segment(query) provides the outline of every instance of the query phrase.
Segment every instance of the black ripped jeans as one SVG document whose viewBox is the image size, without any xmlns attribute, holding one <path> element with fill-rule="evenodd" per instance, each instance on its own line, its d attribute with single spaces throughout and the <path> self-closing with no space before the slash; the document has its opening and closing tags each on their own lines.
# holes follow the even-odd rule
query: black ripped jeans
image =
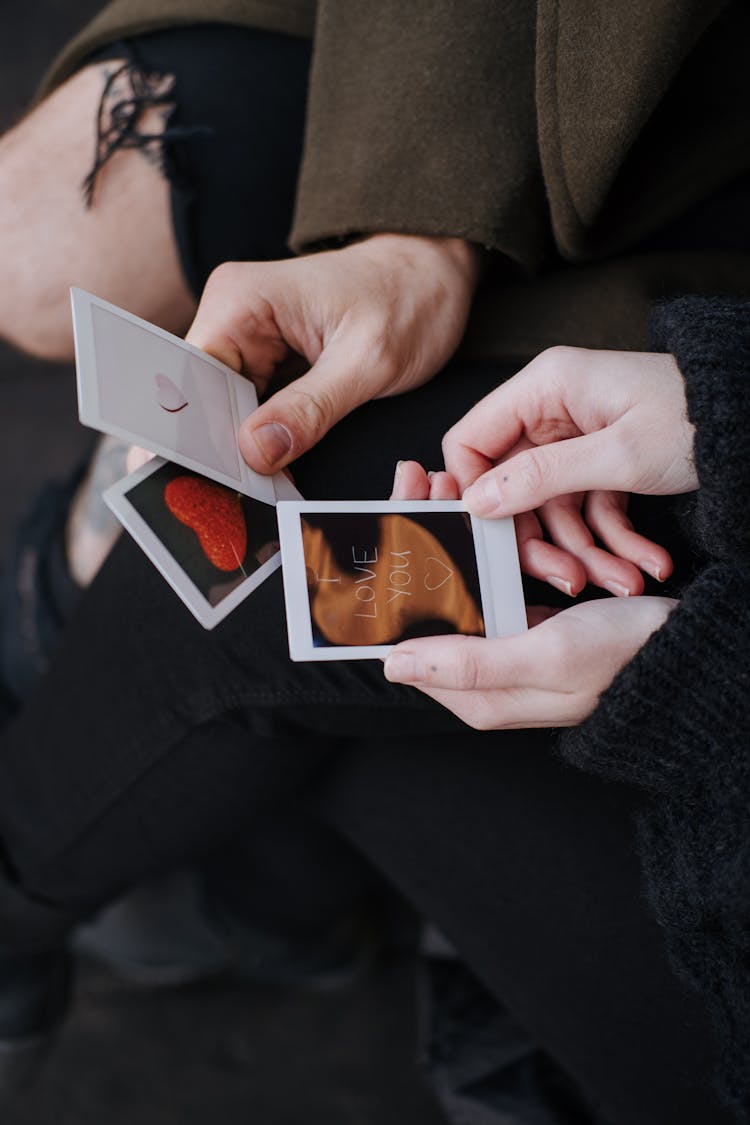
<svg viewBox="0 0 750 1125">
<path fill-rule="evenodd" d="M 583 1099 L 612 1125 L 719 1124 L 728 1120 L 708 1089 L 712 1054 L 703 1007 L 672 977 L 659 932 L 643 901 L 631 825 L 639 800 L 629 789 L 588 778 L 563 766 L 554 755 L 551 732 L 474 733 L 417 691 L 385 683 L 379 662 L 292 665 L 288 660 L 280 577 L 276 575 L 210 634 L 195 622 L 136 546 L 124 538 L 88 591 L 47 675 L 0 741 L 0 839 L 12 882 L 0 889 L 0 939 L 6 948 L 40 948 L 60 941 L 74 920 L 141 878 L 213 851 L 292 801 L 349 842 L 451 939 L 473 971 L 580 1089 Z M 175 223 L 186 272 L 198 291 L 213 266 L 225 259 L 272 257 L 282 253 L 301 141 L 308 49 L 305 43 L 228 28 L 199 28 L 145 37 L 132 45 L 134 60 L 177 79 L 171 127 L 188 130 L 167 140 L 165 170 L 172 176 Z M 406 455 L 437 467 L 443 431 L 510 372 L 493 365 L 453 364 L 427 386 L 404 397 L 372 402 L 344 421 L 295 467 L 297 484 L 308 498 L 387 496 L 395 460 Z"/>
</svg>

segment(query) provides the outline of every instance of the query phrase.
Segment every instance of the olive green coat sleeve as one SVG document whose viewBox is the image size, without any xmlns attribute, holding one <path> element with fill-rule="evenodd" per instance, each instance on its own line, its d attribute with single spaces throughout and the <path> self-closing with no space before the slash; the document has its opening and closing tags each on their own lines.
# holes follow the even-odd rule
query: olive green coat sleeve
<svg viewBox="0 0 750 1125">
<path fill-rule="evenodd" d="M 319 0 L 307 135 L 292 242 L 297 249 L 368 231 L 393 230 L 462 236 L 499 251 L 530 271 L 544 263 L 547 246 L 559 257 L 581 263 L 629 249 L 750 166 L 747 125 L 750 97 L 749 69 L 744 59 L 750 32 L 750 5 L 744 0 L 629 0 L 628 4 L 577 0 L 476 0 L 469 6 L 456 0 Z"/>
<path fill-rule="evenodd" d="M 594 262 L 629 249 L 750 166 L 747 125 L 750 108 L 750 71 L 744 58 L 750 34 L 750 4 L 745 0 L 585 0 L 407 0 L 191 0 L 112 0 L 58 58 L 46 88 L 68 76 L 88 53 L 111 40 L 169 26 L 218 21 L 314 38 L 306 139 L 291 245 L 299 251 L 369 232 L 385 230 L 466 237 L 501 253 L 530 273 L 556 261 Z"/>
<path fill-rule="evenodd" d="M 536 267 L 542 255 L 547 232 L 542 179 L 538 155 L 534 82 L 535 28 L 534 5 L 525 0 L 473 0 L 468 10 L 464 0 L 319 0 L 305 150 L 291 243 L 297 249 L 376 230 L 460 236 L 498 250 L 528 271 Z"/>
<path fill-rule="evenodd" d="M 310 37 L 314 44 L 305 145 L 290 243 L 300 253 L 374 231 L 390 231 L 466 237 L 490 249 L 514 269 L 497 271 L 498 289 L 480 292 L 465 344 L 473 354 L 526 357 L 553 342 L 595 347 L 646 347 L 650 303 L 685 292 L 750 294 L 750 253 L 720 248 L 649 250 L 647 240 L 750 167 L 747 123 L 750 112 L 750 71 L 745 56 L 750 34 L 750 4 L 743 0 L 470 0 L 209 0 L 113 0 L 61 54 L 47 78 L 46 91 L 66 78 L 96 47 L 120 38 L 170 26 L 220 22 Z"/>
<path fill-rule="evenodd" d="M 606 0 L 538 0 L 536 76 L 540 152 L 557 251 L 565 259 L 579 261 L 598 259 L 634 246 L 749 167 L 748 118 L 750 111 L 750 71 L 746 62 L 750 23 L 750 4 L 745 0 L 629 0 L 624 4 Z"/>
</svg>

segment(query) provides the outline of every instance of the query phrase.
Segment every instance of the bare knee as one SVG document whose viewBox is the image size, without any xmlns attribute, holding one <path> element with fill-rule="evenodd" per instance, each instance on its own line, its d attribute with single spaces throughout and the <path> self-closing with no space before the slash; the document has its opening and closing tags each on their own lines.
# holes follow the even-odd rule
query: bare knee
<svg viewBox="0 0 750 1125">
<path fill-rule="evenodd" d="M 76 74 L 0 141 L 0 335 L 24 350 L 49 359 L 70 358 L 73 348 L 69 288 L 77 284 L 179 333 L 189 324 L 195 302 L 183 277 L 172 228 L 169 186 L 160 170 L 136 151 L 118 152 L 98 173 L 94 205 L 87 208 L 83 186 L 97 152 L 97 118 L 107 66 L 99 63 Z"/>
</svg>

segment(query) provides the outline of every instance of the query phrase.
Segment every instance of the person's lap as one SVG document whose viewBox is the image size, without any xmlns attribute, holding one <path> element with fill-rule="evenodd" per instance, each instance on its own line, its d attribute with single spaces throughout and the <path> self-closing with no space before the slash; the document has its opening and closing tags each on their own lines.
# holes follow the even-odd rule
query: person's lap
<svg viewBox="0 0 750 1125">
<path fill-rule="evenodd" d="M 640 799 L 623 785 L 607 784 L 566 767 L 554 754 L 554 733 L 542 731 L 479 733 L 466 730 L 438 740 L 373 739 L 340 756 L 315 789 L 316 806 L 425 916 L 438 925 L 476 975 L 537 1044 L 549 1053 L 572 1079 L 604 1121 L 625 1125 L 729 1121 L 709 1088 L 714 1055 L 702 1005 L 677 982 L 668 965 L 661 934 L 645 903 L 633 832 Z"/>
<path fill-rule="evenodd" d="M 636 802 L 628 791 L 576 775 L 554 763 L 549 732 L 477 735 L 415 691 L 386 683 L 379 662 L 291 664 L 287 654 L 282 592 L 278 574 L 212 633 L 201 630 L 134 545 L 124 539 L 90 589 L 47 677 L 5 738 L 0 753 L 0 817 L 14 865 L 29 892 L 64 909 L 81 910 L 115 893 L 132 881 L 213 849 L 288 794 L 298 799 L 313 785 L 324 815 L 427 916 L 439 923 L 490 989 L 591 1094 L 613 1099 L 622 1121 L 662 1120 L 665 1105 L 696 1106 L 710 1058 L 703 1018 L 669 972 L 659 934 L 641 901 L 632 820 Z M 428 464 L 437 462 L 440 434 L 500 372 L 492 366 L 451 370 L 409 399 L 377 402 L 341 424 L 299 467 L 298 481 L 305 492 L 323 496 L 357 495 L 382 495 L 403 442 Z M 361 457 L 372 432 L 381 436 L 370 458 Z M 431 423 L 415 434 L 413 419 L 422 414 Z"/>
<path fill-rule="evenodd" d="M 176 329 L 176 317 L 161 315 L 151 293 L 159 289 L 167 303 L 186 286 L 176 281 L 178 252 L 182 274 L 197 290 L 214 264 L 231 254 L 282 254 L 300 148 L 309 47 L 300 41 L 232 29 L 202 27 L 113 45 L 34 111 L 9 141 L 21 164 L 36 140 L 55 132 L 65 156 L 55 188 L 63 209 L 44 196 L 46 179 L 39 175 L 25 206 L 58 236 L 47 246 L 48 286 L 64 291 L 66 280 L 84 284 Z M 26 870 L 66 847 L 185 733 L 247 701 L 267 709 L 282 702 L 315 701 L 319 711 L 346 698 L 350 715 L 358 705 L 381 706 L 367 670 L 360 665 L 342 677 L 319 673 L 300 682 L 288 674 L 278 577 L 210 638 L 179 608 L 137 551 L 123 542 L 86 601 L 47 680 L 6 736 L 3 758 L 7 796 L 3 835 L 16 871 Z M 154 132 L 154 120 L 134 121 L 93 181 L 93 207 L 83 210 L 82 181 L 93 157 L 97 119 L 100 157 L 109 122 L 127 117 L 127 94 L 138 95 L 149 114 L 165 108 L 151 102 L 151 75 L 175 75 L 175 111 L 162 125 L 161 168 L 128 147 L 154 152 L 154 142 L 142 143 L 141 132 Z M 356 441 L 357 474 L 348 460 L 326 461 L 321 475 L 329 490 L 336 475 L 358 484 L 364 494 L 381 494 L 392 469 L 387 459 L 361 455 L 365 446 Z M 35 341 L 37 351 L 46 351 L 45 332 L 64 340 L 56 305 Z M 25 797 L 40 775 L 38 815 L 30 824 Z M 132 68 L 101 96 L 123 57 Z M 386 694 L 400 713 L 407 693 L 389 687 Z M 178 702 L 166 705 L 167 685 L 175 683 Z M 161 228 L 156 240 L 148 221 L 138 222 L 143 211 Z M 66 247 L 73 238 L 78 255 L 68 262 Z M 380 482 L 371 484 L 372 465 L 379 464 Z M 130 230 L 120 221 L 123 213 L 136 221 Z M 136 265 L 144 275 L 142 286 L 133 281 Z M 321 458 L 311 457 L 305 468 L 309 473 Z M 140 625 L 130 630 L 138 605 Z M 170 254 L 161 253 L 162 243 L 171 241 Z M 438 710 L 418 699 L 420 710 Z"/>
<path fill-rule="evenodd" d="M 48 672 L 5 734 L 0 755 L 0 804 L 4 837 L 18 869 L 28 878 L 47 855 L 65 850 L 73 841 L 191 731 L 240 709 L 250 716 L 247 738 L 357 739 L 365 732 L 391 737 L 408 731 L 421 738 L 461 729 L 460 721 L 419 693 L 385 681 L 380 661 L 293 664 L 289 661 L 280 574 L 276 574 L 214 630 L 207 632 L 193 619 L 139 549 L 129 539 L 122 539 L 85 595 Z M 498 374 L 492 366 L 448 372 L 411 396 L 372 403 L 344 421 L 299 464 L 297 480 L 304 494 L 322 498 L 384 495 L 401 448 L 436 463 L 443 431 Z M 37 815 L 30 823 L 25 795 L 41 776 L 47 779 L 35 800 Z M 425 416 L 425 425 L 415 433 L 414 417 Z M 213 763 L 205 756 L 207 785 Z"/>
</svg>

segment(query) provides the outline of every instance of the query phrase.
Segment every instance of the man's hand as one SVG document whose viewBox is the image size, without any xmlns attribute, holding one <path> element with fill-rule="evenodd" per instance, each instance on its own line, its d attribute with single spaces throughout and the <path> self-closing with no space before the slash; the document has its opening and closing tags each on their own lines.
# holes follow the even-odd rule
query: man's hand
<svg viewBox="0 0 750 1125">
<path fill-rule="evenodd" d="M 219 267 L 210 277 L 187 340 L 254 380 L 261 394 L 289 359 L 300 356 L 311 365 L 309 372 L 276 393 L 243 423 L 239 437 L 241 451 L 249 466 L 265 475 L 276 472 L 318 442 L 337 421 L 368 400 L 403 393 L 429 380 L 451 358 L 463 333 L 479 271 L 479 249 L 461 240 L 385 234 L 374 236 L 340 250 L 273 263 L 229 263 Z"/>
</svg>

